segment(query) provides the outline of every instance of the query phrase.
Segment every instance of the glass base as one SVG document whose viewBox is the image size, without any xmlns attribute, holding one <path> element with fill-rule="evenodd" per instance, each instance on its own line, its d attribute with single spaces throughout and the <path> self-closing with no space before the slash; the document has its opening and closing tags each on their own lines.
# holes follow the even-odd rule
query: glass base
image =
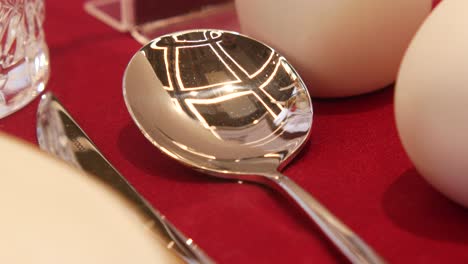
<svg viewBox="0 0 468 264">
<path fill-rule="evenodd" d="M 172 32 L 197 28 L 204 29 L 221 29 L 226 30 L 239 31 L 239 25 L 234 3 L 233 1 L 219 0 L 209 0 L 211 4 L 201 7 L 194 8 L 189 12 L 183 12 L 180 14 L 173 10 L 166 14 L 170 17 L 162 17 L 162 14 L 156 13 L 151 18 L 148 14 L 151 10 L 145 13 L 140 10 L 146 7 L 147 2 L 139 2 L 136 0 L 87 0 L 84 5 L 85 10 L 91 15 L 117 30 L 121 32 L 125 32 L 130 31 L 133 37 L 142 44 L 146 44 L 150 40 L 158 36 Z M 143 6 L 135 6 L 139 3 Z"/>
<path fill-rule="evenodd" d="M 240 27 L 238 21 L 234 3 L 229 2 L 222 4 L 208 6 L 198 11 L 188 13 L 164 19 L 154 21 L 133 27 L 130 31 L 133 37 L 141 44 L 146 44 L 151 40 L 162 35 L 178 31 L 193 29 L 218 29 L 234 31 L 239 31 Z"/>
<path fill-rule="evenodd" d="M 131 1 L 113 0 L 91 0 L 84 3 L 84 8 L 89 14 L 93 16 L 117 30 L 121 32 L 126 32 L 132 27 L 133 21 L 132 15 L 130 9 L 123 6 L 130 4 Z"/>
</svg>

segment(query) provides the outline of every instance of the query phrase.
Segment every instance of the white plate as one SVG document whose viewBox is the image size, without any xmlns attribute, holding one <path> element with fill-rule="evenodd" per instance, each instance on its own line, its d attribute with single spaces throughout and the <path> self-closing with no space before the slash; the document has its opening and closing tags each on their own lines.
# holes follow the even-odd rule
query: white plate
<svg viewBox="0 0 468 264">
<path fill-rule="evenodd" d="M 132 207 L 116 193 L 93 177 L 78 171 L 26 143 L 0 133 L 0 263 L 126 263 L 177 263 L 181 262 L 168 252 L 167 245 L 152 233 Z"/>
</svg>

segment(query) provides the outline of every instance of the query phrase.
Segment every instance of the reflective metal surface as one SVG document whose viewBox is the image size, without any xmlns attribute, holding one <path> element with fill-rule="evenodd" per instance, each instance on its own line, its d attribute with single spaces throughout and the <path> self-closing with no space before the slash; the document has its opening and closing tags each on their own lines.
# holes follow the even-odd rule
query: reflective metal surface
<svg viewBox="0 0 468 264">
<path fill-rule="evenodd" d="M 109 185 L 123 195 L 125 199 L 133 203 L 143 219 L 145 224 L 162 246 L 157 249 L 172 253 L 172 256 L 168 263 L 215 263 L 201 251 L 191 239 L 187 238 L 179 231 L 162 215 L 150 205 L 110 163 L 105 158 L 71 116 L 55 97 L 50 92 L 42 96 L 37 113 L 37 135 L 39 144 L 42 149 L 58 157 L 80 169 L 98 177 L 102 181 Z"/>
<path fill-rule="evenodd" d="M 323 230 L 345 255 L 353 262 L 381 263 L 380 258 L 365 244 L 307 193 L 291 180 L 278 172 L 296 154 L 309 135 L 312 123 L 312 103 L 306 87 L 294 69 L 282 56 L 266 45 L 237 33 L 217 30 L 195 30 L 175 33 L 156 38 L 137 52 L 128 65 L 124 78 L 124 97 L 130 114 L 147 139 L 169 156 L 187 165 L 215 176 L 266 183 L 281 190 L 295 200 L 304 210 Z"/>
</svg>

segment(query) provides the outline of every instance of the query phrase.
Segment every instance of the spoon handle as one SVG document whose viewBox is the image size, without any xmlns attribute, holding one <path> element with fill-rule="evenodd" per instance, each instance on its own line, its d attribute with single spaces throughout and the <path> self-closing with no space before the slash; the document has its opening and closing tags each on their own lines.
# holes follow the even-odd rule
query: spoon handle
<svg viewBox="0 0 468 264">
<path fill-rule="evenodd" d="M 276 171 L 273 175 L 268 175 L 271 180 L 283 191 L 297 203 L 328 237 L 343 254 L 353 263 L 371 263 L 376 264 L 385 262 L 377 253 L 358 236 L 339 220 L 305 190 L 288 177 Z"/>
</svg>

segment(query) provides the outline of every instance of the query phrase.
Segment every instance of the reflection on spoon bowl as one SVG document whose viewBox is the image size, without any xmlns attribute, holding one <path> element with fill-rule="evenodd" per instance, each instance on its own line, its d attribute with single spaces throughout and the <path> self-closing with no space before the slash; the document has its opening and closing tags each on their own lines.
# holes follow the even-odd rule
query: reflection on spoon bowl
<svg viewBox="0 0 468 264">
<path fill-rule="evenodd" d="M 237 33 L 217 30 L 195 30 L 175 33 L 156 38 L 135 54 L 127 67 L 124 78 L 124 98 L 131 116 L 146 138 L 166 154 L 189 166 L 214 176 L 260 182 L 278 187 L 293 198 L 351 260 L 373 260 L 377 264 L 380 260 L 369 248 L 346 227 L 338 221 L 305 191 L 290 179 L 278 172 L 298 151 L 308 138 L 312 123 L 312 103 L 306 87 L 297 73 L 284 57 L 264 44 Z"/>
</svg>

